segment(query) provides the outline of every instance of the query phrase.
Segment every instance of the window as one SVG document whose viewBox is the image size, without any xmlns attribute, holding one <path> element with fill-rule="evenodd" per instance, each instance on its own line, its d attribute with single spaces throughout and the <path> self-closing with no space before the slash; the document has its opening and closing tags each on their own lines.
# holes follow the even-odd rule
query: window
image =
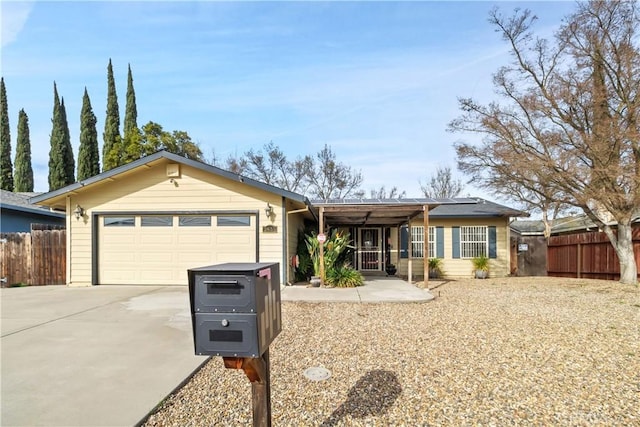
<svg viewBox="0 0 640 427">
<path fill-rule="evenodd" d="M 437 256 L 436 245 L 436 227 L 432 226 L 429 226 L 428 241 L 428 247 L 429 251 L 428 256 L 429 258 L 433 258 Z"/>
<path fill-rule="evenodd" d="M 165 215 L 166 216 L 141 216 L 141 226 L 144 227 L 167 227 L 165 226 L 171 227 L 173 224 L 173 217 Z"/>
<path fill-rule="evenodd" d="M 211 226 L 211 216 L 179 216 L 179 226 L 183 227 L 184 226 Z"/>
<path fill-rule="evenodd" d="M 250 216 L 217 216 L 217 226 L 221 227 L 236 226 L 250 226 Z"/>
<path fill-rule="evenodd" d="M 423 257 L 424 247 L 424 226 L 411 226 L 411 242 L 412 246 L 411 255 L 412 258 L 416 258 Z"/>
<path fill-rule="evenodd" d="M 411 229 L 412 253 L 412 257 L 419 258 L 424 256 L 424 226 L 412 226 Z M 436 226 L 429 226 L 428 245 L 429 252 L 427 257 L 436 257 Z"/>
<path fill-rule="evenodd" d="M 486 226 L 460 226 L 460 252 L 461 258 L 473 258 L 479 256 L 488 254 L 488 235 Z"/>
<path fill-rule="evenodd" d="M 132 216 L 128 217 L 103 217 L 103 223 L 105 227 L 131 227 L 135 226 L 135 217 Z"/>
</svg>

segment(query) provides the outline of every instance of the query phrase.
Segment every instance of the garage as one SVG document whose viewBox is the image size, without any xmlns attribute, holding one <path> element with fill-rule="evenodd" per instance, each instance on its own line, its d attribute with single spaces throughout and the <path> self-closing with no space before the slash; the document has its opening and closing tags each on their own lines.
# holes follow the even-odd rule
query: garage
<svg viewBox="0 0 640 427">
<path fill-rule="evenodd" d="M 280 283 L 286 283 L 294 270 L 289 260 L 296 252 L 299 231 L 304 230 L 305 223 L 317 219 L 306 197 L 204 163 L 161 151 L 51 192 L 34 197 L 32 202 L 66 214 L 66 285 L 72 286 L 115 285 L 187 285 L 187 269 L 228 262 L 280 262 Z"/>
<path fill-rule="evenodd" d="M 198 213 L 194 214 L 185 213 L 177 214 L 140 213 L 130 214 L 115 213 L 97 215 L 99 243 L 98 248 L 98 283 L 104 285 L 187 285 L 187 269 L 224 262 L 257 262 L 256 239 L 256 222 L 255 214 Z"/>
</svg>

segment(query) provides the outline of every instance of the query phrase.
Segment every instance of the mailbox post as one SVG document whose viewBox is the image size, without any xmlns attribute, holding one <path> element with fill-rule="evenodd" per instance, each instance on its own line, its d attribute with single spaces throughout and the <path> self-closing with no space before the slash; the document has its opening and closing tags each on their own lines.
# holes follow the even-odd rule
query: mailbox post
<svg viewBox="0 0 640 427">
<path fill-rule="evenodd" d="M 243 370 L 252 384 L 253 426 L 271 426 L 269 345 L 281 331 L 281 309 L 279 263 L 227 263 L 188 270 L 190 302 L 195 354 L 200 355 L 222 356 L 226 368 Z"/>
</svg>

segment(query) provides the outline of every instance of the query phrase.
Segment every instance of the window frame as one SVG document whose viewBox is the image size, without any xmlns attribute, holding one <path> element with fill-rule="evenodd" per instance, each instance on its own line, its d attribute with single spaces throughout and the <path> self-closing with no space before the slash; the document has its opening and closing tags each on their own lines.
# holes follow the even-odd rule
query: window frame
<svg viewBox="0 0 640 427">
<path fill-rule="evenodd" d="M 212 225 L 211 215 L 178 215 L 178 227 L 211 227 Z M 189 219 L 193 220 L 197 218 L 201 219 L 205 219 L 209 220 L 207 224 L 202 224 L 196 223 L 192 224 L 187 222 L 183 222 L 183 220 Z"/>
<path fill-rule="evenodd" d="M 472 259 L 478 256 L 488 256 L 489 252 L 489 227 L 485 225 L 471 225 L 467 226 L 460 226 L 459 247 L 461 259 Z"/>
<path fill-rule="evenodd" d="M 140 215 L 140 227 L 173 227 L 173 215 Z M 149 220 L 152 218 L 154 219 L 151 221 L 157 220 L 161 218 L 163 219 L 167 218 L 169 221 L 164 223 L 160 222 L 153 223 L 149 223 L 145 224 L 145 219 Z"/>
<path fill-rule="evenodd" d="M 216 227 L 251 227 L 251 215 L 216 215 Z M 221 218 L 223 221 L 223 223 L 220 222 Z"/>
<path fill-rule="evenodd" d="M 118 216 L 103 216 L 103 227 L 136 227 L 135 215 L 120 215 Z M 108 223 L 108 219 L 109 220 L 113 221 Z M 128 220 L 132 220 L 131 224 Z"/>
</svg>

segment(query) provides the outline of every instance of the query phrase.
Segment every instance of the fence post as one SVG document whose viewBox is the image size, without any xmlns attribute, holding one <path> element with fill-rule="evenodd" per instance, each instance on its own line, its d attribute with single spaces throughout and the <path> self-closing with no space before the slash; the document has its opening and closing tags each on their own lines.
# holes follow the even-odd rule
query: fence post
<svg viewBox="0 0 640 427">
<path fill-rule="evenodd" d="M 581 244 L 579 241 L 577 244 L 577 278 L 581 278 L 582 262 L 582 257 Z"/>
</svg>

